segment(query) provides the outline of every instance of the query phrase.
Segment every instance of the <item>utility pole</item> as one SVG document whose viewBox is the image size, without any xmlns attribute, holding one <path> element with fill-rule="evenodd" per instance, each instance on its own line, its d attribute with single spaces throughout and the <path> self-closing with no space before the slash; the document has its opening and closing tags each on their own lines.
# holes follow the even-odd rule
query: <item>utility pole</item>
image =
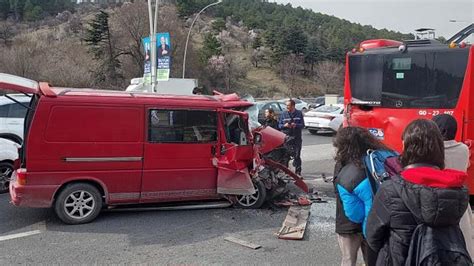
<svg viewBox="0 0 474 266">
<path fill-rule="evenodd" d="M 155 0 L 155 8 L 153 13 L 153 11 L 152 0 L 148 0 L 148 11 L 149 15 L 150 33 L 150 43 L 151 71 L 151 92 L 156 92 L 157 90 L 157 56 L 156 37 L 158 14 L 158 12 L 159 0 Z M 154 12 L 154 16 L 153 18 L 153 14 Z"/>
</svg>

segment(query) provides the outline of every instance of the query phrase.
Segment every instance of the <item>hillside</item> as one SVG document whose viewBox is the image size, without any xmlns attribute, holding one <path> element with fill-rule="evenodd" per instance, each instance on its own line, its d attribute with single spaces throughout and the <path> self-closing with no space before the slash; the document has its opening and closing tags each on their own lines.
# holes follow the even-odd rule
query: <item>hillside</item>
<svg viewBox="0 0 474 266">
<path fill-rule="evenodd" d="M 207 10 L 194 25 L 188 50 L 186 77 L 197 78 L 204 87 L 227 92 L 233 91 L 252 94 L 256 97 L 313 96 L 328 92 L 340 93 L 342 89 L 345 53 L 363 40 L 373 38 L 407 39 L 413 36 L 386 30 L 377 30 L 370 26 L 364 26 L 334 17 L 299 8 L 256 0 L 226 1 Z M 113 7 L 86 5 L 75 6 L 55 16 L 32 22 L 17 23 L 10 13 L 7 21 L 0 21 L 0 49 L 5 52 L 0 54 L 0 71 L 51 82 L 56 85 L 116 89 L 124 89 L 131 78 L 142 75 L 144 57 L 140 40 L 149 34 L 146 1 L 138 1 Z M 185 39 L 194 14 L 204 6 L 215 1 L 199 0 L 168 1 L 160 7 L 159 32 L 170 32 L 172 44 L 172 66 L 171 77 L 181 78 Z M 106 11 L 104 17 L 109 34 L 103 35 L 99 43 L 93 44 L 87 41 L 92 22 L 100 17 L 100 10 Z"/>
</svg>

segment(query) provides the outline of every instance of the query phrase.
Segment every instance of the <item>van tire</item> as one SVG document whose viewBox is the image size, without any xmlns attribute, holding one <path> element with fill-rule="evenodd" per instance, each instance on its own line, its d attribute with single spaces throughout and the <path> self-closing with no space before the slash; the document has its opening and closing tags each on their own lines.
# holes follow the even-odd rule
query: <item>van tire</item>
<svg viewBox="0 0 474 266">
<path fill-rule="evenodd" d="M 5 193 L 9 191 L 9 185 L 11 176 L 13 172 L 13 166 L 11 163 L 4 161 L 5 162 L 0 162 L 0 194 L 3 193 Z"/>
<path fill-rule="evenodd" d="M 267 191 L 263 182 L 259 181 L 253 181 L 254 187 L 256 191 L 256 193 L 252 195 L 246 196 L 241 195 L 236 197 L 237 199 L 235 205 L 235 206 L 239 208 L 250 209 L 257 209 L 261 207 L 264 203 L 267 197 Z"/>
<path fill-rule="evenodd" d="M 84 183 L 74 183 L 68 185 L 60 192 L 55 201 L 54 210 L 60 220 L 67 224 L 84 224 L 93 221 L 99 214 L 102 208 L 103 203 L 102 200 L 102 195 L 96 187 L 90 184 Z"/>
</svg>

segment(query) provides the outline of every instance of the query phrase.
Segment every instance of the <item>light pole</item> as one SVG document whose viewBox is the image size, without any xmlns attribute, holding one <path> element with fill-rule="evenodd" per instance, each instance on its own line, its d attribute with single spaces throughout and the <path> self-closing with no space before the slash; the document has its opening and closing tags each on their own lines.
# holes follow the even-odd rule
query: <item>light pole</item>
<svg viewBox="0 0 474 266">
<path fill-rule="evenodd" d="M 193 27 L 193 26 L 200 15 L 203 12 L 208 8 L 212 6 L 216 5 L 222 2 L 222 0 L 218 0 L 217 2 L 209 4 L 199 11 L 198 13 L 193 20 L 189 30 L 188 33 L 185 45 L 184 55 L 183 60 L 183 72 L 182 77 L 184 80 L 185 76 L 186 58 L 187 52 L 187 48 L 190 36 L 191 31 Z"/>
<path fill-rule="evenodd" d="M 156 34 L 157 28 L 158 8 L 159 0 L 155 0 L 155 2 L 154 19 L 153 17 L 152 0 L 148 0 L 148 11 L 149 15 L 150 33 L 150 43 L 151 77 L 151 92 L 156 92 L 157 86 L 156 82 L 157 74 L 157 69 L 156 65 L 157 61 L 156 46 Z"/>
</svg>

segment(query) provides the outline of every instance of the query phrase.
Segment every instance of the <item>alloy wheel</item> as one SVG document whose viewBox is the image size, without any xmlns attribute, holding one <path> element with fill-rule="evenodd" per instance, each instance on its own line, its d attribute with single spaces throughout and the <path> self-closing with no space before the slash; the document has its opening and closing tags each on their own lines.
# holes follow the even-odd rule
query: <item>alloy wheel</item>
<svg viewBox="0 0 474 266">
<path fill-rule="evenodd" d="M 64 211 L 70 218 L 75 219 L 83 219 L 87 217 L 92 214 L 95 208 L 96 203 L 92 194 L 87 191 L 79 190 L 71 193 L 67 196 L 64 202 Z"/>
</svg>

